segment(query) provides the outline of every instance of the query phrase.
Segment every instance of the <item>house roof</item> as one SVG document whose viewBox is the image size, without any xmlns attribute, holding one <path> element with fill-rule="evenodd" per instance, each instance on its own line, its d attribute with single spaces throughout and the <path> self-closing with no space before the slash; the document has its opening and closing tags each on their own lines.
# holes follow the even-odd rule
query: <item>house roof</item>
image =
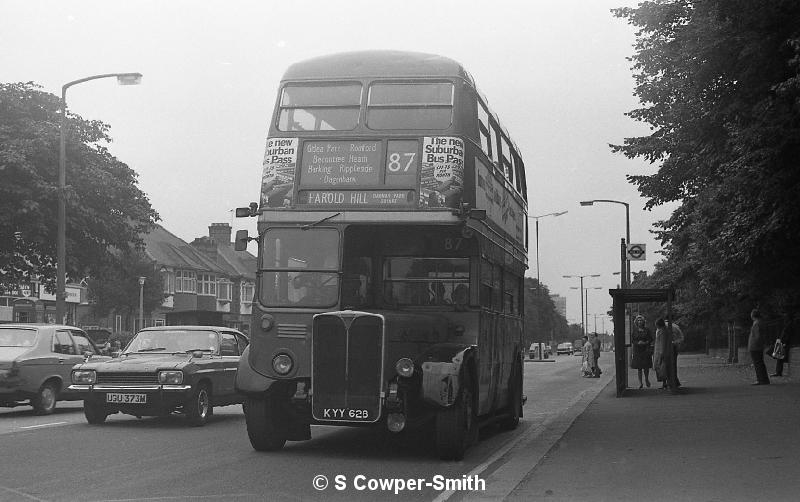
<svg viewBox="0 0 800 502">
<path fill-rule="evenodd" d="M 256 258 L 248 252 L 238 252 L 227 246 L 218 244 L 216 261 L 202 252 L 202 251 L 179 238 L 158 224 L 149 233 L 142 236 L 146 245 L 145 254 L 157 264 L 173 268 L 212 272 L 232 277 L 240 276 L 255 279 L 255 266 Z"/>
<path fill-rule="evenodd" d="M 195 240 L 193 245 L 199 241 L 205 246 L 216 246 L 216 265 L 226 270 L 229 275 L 234 276 L 242 276 L 255 280 L 256 257 L 246 251 L 236 251 L 231 244 L 216 243 L 210 240 L 209 237 L 203 237 Z"/>
</svg>

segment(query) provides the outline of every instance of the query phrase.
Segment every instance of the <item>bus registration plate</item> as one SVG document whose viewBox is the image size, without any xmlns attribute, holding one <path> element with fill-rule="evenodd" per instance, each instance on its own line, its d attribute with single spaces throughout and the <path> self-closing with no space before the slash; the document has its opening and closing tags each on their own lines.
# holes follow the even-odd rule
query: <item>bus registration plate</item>
<svg viewBox="0 0 800 502">
<path fill-rule="evenodd" d="M 145 404 L 147 395 L 145 394 L 138 394 L 116 393 L 107 393 L 106 396 L 106 403 L 125 404 Z"/>
<path fill-rule="evenodd" d="M 337 408 L 323 408 L 322 413 L 322 419 L 343 420 L 370 420 L 369 410 L 363 409 Z"/>
</svg>

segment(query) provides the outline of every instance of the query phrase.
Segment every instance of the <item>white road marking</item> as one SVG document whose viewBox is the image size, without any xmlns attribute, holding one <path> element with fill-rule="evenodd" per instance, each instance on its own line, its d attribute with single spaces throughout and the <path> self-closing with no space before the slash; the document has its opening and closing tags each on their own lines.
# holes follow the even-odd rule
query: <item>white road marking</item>
<svg viewBox="0 0 800 502">
<path fill-rule="evenodd" d="M 52 426 L 65 424 L 69 423 L 67 422 L 61 421 L 63 422 L 59 422 L 42 424 L 28 426 L 24 426 L 18 427 L 21 429 L 28 429 Z"/>
</svg>

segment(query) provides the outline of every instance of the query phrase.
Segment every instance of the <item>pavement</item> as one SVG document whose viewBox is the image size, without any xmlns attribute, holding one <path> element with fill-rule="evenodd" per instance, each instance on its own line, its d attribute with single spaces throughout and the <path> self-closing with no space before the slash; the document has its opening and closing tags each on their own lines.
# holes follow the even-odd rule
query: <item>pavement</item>
<svg viewBox="0 0 800 502">
<path fill-rule="evenodd" d="M 529 429 L 524 437 L 481 473 L 487 489 L 458 498 L 463 500 L 560 501 L 732 501 L 747 500 L 800 501 L 800 382 L 793 378 L 771 377 L 772 385 L 752 386 L 754 371 L 749 364 L 729 364 L 702 354 L 680 354 L 678 374 L 684 387 L 675 395 L 661 389 L 651 372 L 653 388 L 627 390 L 622 398 L 616 398 L 613 367 L 607 368 L 599 381 L 544 424 Z M 639 386 L 635 374 L 629 371 L 629 385 Z M 771 374 L 775 361 L 766 361 Z"/>
</svg>

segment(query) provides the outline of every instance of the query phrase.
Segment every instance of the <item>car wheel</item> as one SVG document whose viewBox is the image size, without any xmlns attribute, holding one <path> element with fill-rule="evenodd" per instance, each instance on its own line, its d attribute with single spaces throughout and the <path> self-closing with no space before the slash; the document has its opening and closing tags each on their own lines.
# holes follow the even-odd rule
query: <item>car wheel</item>
<svg viewBox="0 0 800 502">
<path fill-rule="evenodd" d="M 248 437 L 253 448 L 257 451 L 277 451 L 283 447 L 288 438 L 288 415 L 274 396 L 262 398 L 247 397 L 244 408 Z"/>
<path fill-rule="evenodd" d="M 519 364 L 515 364 L 509 383 L 509 392 L 510 398 L 509 402 L 508 415 L 499 422 L 500 428 L 504 430 L 514 430 L 519 424 L 520 418 L 522 414 L 522 396 L 523 392 L 522 377 L 522 371 Z"/>
<path fill-rule="evenodd" d="M 96 401 L 84 400 L 84 404 L 83 408 L 85 417 L 88 423 L 95 425 L 104 423 L 108 415 L 103 404 Z"/>
<path fill-rule="evenodd" d="M 31 401 L 34 410 L 37 415 L 47 415 L 52 414 L 56 406 L 58 391 L 56 384 L 53 382 L 45 382 Z"/>
<path fill-rule="evenodd" d="M 185 413 L 192 426 L 198 427 L 205 425 L 212 414 L 211 392 L 207 384 L 201 382 L 197 387 L 188 401 L 185 406 Z"/>
<path fill-rule="evenodd" d="M 465 378 L 459 397 L 453 405 L 436 413 L 435 432 L 437 453 L 442 460 L 461 460 L 470 444 L 477 438 L 478 429 L 475 414 L 472 384 L 470 378 Z"/>
</svg>

